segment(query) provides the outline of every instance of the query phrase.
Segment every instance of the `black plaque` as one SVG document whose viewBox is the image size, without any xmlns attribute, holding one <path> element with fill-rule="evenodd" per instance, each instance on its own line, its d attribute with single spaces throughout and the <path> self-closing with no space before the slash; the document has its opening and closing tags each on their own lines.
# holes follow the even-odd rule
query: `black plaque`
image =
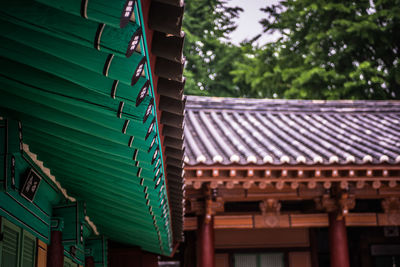
<svg viewBox="0 0 400 267">
<path fill-rule="evenodd" d="M 389 256 L 400 255 L 400 244 L 374 244 L 370 246 L 371 250 L 371 255 L 374 256 Z"/>
<path fill-rule="evenodd" d="M 39 185 L 41 181 L 41 177 L 32 169 L 30 169 L 27 176 L 26 177 L 25 181 L 20 193 L 24 197 L 28 200 L 32 202 L 33 201 L 39 187 Z"/>
</svg>

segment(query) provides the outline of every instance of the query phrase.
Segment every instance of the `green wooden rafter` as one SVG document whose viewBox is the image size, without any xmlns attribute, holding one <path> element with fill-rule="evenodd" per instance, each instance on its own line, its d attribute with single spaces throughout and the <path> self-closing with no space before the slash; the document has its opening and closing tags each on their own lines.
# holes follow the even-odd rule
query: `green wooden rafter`
<svg viewBox="0 0 400 267">
<path fill-rule="evenodd" d="M 164 182 L 163 165 L 152 87 L 148 65 L 143 71 L 147 45 L 142 37 L 140 42 L 141 52 L 131 49 L 137 40 L 135 36 L 145 31 L 139 20 L 142 15 L 138 4 L 133 1 L 120 0 L 116 1 L 100 0 L 90 0 L 84 11 L 80 1 L 18 0 L 5 3 L 0 12 L 0 116 L 21 121 L 23 128 L 23 140 L 52 173 L 71 196 L 86 202 L 87 213 L 100 233 L 113 240 L 139 246 L 154 253 L 169 254 L 172 249 L 170 217 Z M 133 11 L 137 18 L 136 22 L 129 21 Z"/>
</svg>

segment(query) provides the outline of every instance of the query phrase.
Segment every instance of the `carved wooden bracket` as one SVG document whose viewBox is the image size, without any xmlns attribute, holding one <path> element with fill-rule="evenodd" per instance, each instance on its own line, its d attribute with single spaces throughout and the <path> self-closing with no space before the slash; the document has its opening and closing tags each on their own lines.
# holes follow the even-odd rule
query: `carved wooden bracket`
<svg viewBox="0 0 400 267">
<path fill-rule="evenodd" d="M 197 215 L 201 215 L 205 213 L 205 205 L 204 201 L 196 200 L 191 200 L 190 203 L 190 210 L 187 211 L 189 212 L 193 212 Z"/>
<path fill-rule="evenodd" d="M 391 197 L 382 200 L 382 207 L 387 217 L 387 220 L 390 225 L 400 225 L 400 199 L 395 197 Z"/>
<path fill-rule="evenodd" d="M 400 213 L 400 199 L 395 197 L 391 197 L 382 200 L 382 207 L 386 214 L 387 213 Z"/>
<path fill-rule="evenodd" d="M 350 210 L 355 208 L 356 203 L 354 195 L 351 195 L 347 193 L 342 193 L 339 199 L 338 200 L 339 213 L 339 217 L 343 217 L 347 215 L 349 211 Z"/>
<path fill-rule="evenodd" d="M 276 199 L 267 199 L 261 202 L 260 203 L 260 209 L 263 215 L 267 213 L 280 213 L 281 203 Z"/>
<path fill-rule="evenodd" d="M 213 215 L 214 215 L 212 209 L 212 200 L 210 199 L 206 199 L 205 206 L 205 222 L 206 224 L 210 223 L 211 220 Z"/>
<path fill-rule="evenodd" d="M 279 225 L 281 204 L 277 199 L 267 199 L 263 201 L 261 201 L 259 206 L 261 211 L 264 223 L 266 227 L 276 227 Z"/>
<path fill-rule="evenodd" d="M 223 212 L 224 210 L 224 203 L 222 200 L 222 198 L 217 198 L 215 202 L 211 199 L 207 199 L 205 202 L 205 222 L 208 223 L 211 221 L 212 216 L 213 216 L 218 212 Z"/>
<path fill-rule="evenodd" d="M 210 200 L 212 199 L 200 200 L 196 200 L 190 201 L 190 212 L 195 212 L 196 215 L 205 215 L 209 214 L 210 215 L 214 215 L 218 212 L 224 212 L 224 202 L 222 198 L 218 198 L 214 201 Z"/>
<path fill-rule="evenodd" d="M 212 210 L 213 214 L 216 214 L 218 212 L 224 212 L 224 203 L 225 203 L 222 198 L 217 198 L 216 200 L 212 202 Z"/>
<path fill-rule="evenodd" d="M 317 209 L 324 210 L 329 213 L 336 212 L 339 220 L 341 219 L 348 214 L 349 210 L 353 209 L 354 208 L 356 203 L 354 195 L 350 195 L 350 194 L 346 192 L 342 192 L 342 193 L 337 196 L 338 197 L 333 197 L 329 194 L 325 194 L 320 198 L 314 199 L 316 206 Z"/>
</svg>

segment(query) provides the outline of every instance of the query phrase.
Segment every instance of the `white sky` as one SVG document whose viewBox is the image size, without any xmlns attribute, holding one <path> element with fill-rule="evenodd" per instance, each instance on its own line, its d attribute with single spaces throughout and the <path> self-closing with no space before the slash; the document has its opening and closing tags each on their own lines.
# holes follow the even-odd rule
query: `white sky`
<svg viewBox="0 0 400 267">
<path fill-rule="evenodd" d="M 262 33 L 262 27 L 259 21 L 265 16 L 264 12 L 260 11 L 260 8 L 268 6 L 273 4 L 277 4 L 280 0 L 229 0 L 228 5 L 233 6 L 238 6 L 243 7 L 244 11 L 240 13 L 240 16 L 237 22 L 238 26 L 236 30 L 231 34 L 231 41 L 236 44 L 238 44 L 245 39 L 250 39 L 256 36 L 257 34 Z M 274 41 L 281 36 L 277 33 L 272 34 L 266 34 L 264 33 L 257 42 L 261 45 L 263 44 Z"/>
</svg>

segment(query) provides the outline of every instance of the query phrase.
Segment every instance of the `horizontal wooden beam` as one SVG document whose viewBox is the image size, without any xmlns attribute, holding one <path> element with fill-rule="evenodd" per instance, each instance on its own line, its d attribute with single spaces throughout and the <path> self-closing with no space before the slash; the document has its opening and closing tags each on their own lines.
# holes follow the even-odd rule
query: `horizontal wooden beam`
<svg viewBox="0 0 400 267">
<path fill-rule="evenodd" d="M 243 177 L 237 177 L 233 178 L 225 177 L 210 177 L 203 176 L 199 177 L 186 177 L 186 184 L 190 185 L 191 183 L 196 182 L 211 182 L 217 180 L 221 182 L 246 182 L 251 181 L 254 183 L 266 182 L 268 183 L 289 182 L 287 183 L 294 182 L 327 182 L 327 181 L 334 182 L 348 181 L 349 182 L 366 181 L 370 181 L 372 182 L 377 180 L 382 181 L 396 181 L 400 182 L 400 177 L 396 176 L 396 177 L 383 176 L 371 177 L 366 176 L 350 177 L 320 177 L 298 178 L 289 178 L 285 177 L 273 178 L 266 177 L 268 178 Z"/>
<path fill-rule="evenodd" d="M 247 229 L 270 228 L 299 228 L 322 227 L 329 227 L 328 213 L 319 213 L 317 214 L 286 214 L 267 216 L 263 216 L 258 214 L 250 215 L 216 215 L 214 218 L 214 229 Z M 400 219 L 398 214 L 382 213 L 349 213 L 346 217 L 346 226 L 352 227 L 375 226 L 400 226 Z M 184 231 L 197 230 L 197 217 L 184 217 Z"/>
</svg>

